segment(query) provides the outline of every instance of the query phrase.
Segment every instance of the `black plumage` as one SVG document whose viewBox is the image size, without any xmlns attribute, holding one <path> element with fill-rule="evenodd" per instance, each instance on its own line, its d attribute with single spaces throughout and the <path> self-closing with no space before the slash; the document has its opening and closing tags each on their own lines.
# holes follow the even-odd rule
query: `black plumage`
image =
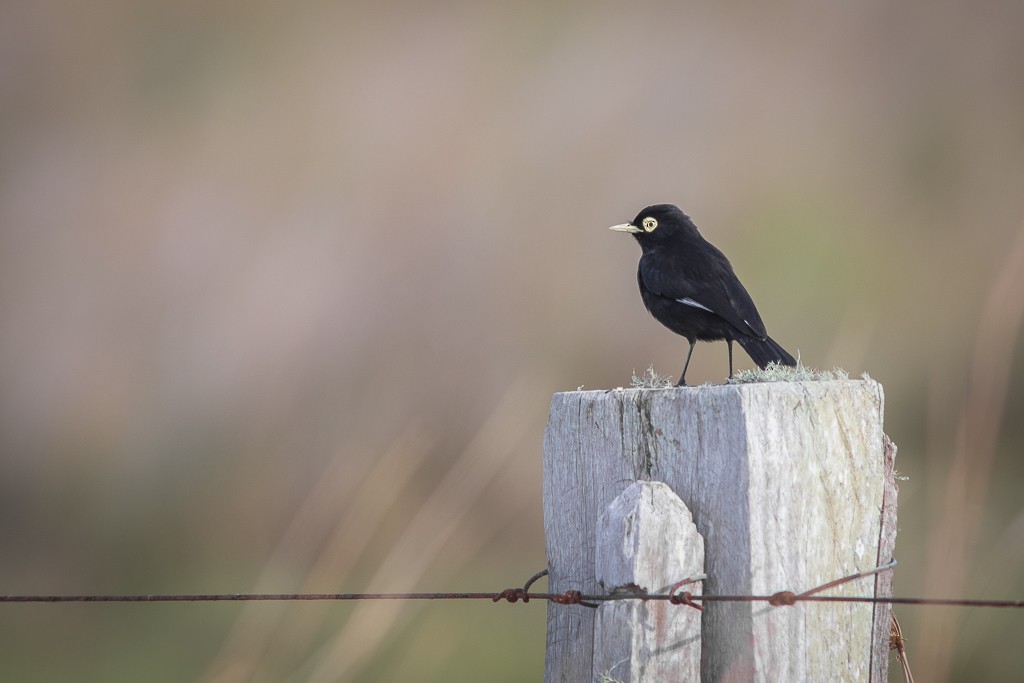
<svg viewBox="0 0 1024 683">
<path fill-rule="evenodd" d="M 730 263 L 722 252 L 703 238 L 690 218 L 674 205 L 660 204 L 647 207 L 630 223 L 614 226 L 610 229 L 633 234 L 643 250 L 638 269 L 638 281 L 643 303 L 656 320 L 689 341 L 689 351 L 678 385 L 685 385 L 685 377 L 695 342 L 727 340 L 729 355 L 729 378 L 733 375 L 732 342 L 737 341 L 759 367 L 763 368 L 771 362 L 795 367 L 796 360 L 770 337 L 751 298 L 736 276 Z"/>
</svg>

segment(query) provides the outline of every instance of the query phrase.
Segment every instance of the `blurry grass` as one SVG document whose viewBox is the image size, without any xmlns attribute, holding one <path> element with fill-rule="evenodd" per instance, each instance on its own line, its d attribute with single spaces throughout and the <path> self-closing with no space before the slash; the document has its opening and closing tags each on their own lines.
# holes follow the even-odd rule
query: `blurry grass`
<svg viewBox="0 0 1024 683">
<path fill-rule="evenodd" d="M 1024 307 L 1024 224 L 989 289 L 977 330 L 967 392 L 960 409 L 949 464 L 943 462 L 947 449 L 933 443 L 926 456 L 935 468 L 947 472 L 943 488 L 933 486 L 922 591 L 929 596 L 963 596 L 973 582 L 973 573 L 982 569 L 978 559 L 979 536 L 988 502 L 1000 431 L 1006 410 L 1012 364 L 1021 340 Z M 917 633 L 911 635 L 921 650 L 915 654 L 919 680 L 949 680 L 953 672 L 953 661 L 961 625 L 961 613 L 950 610 L 930 609 L 918 612 Z M 941 434 L 940 424 L 931 424 L 928 430 Z"/>
<path fill-rule="evenodd" d="M 437 439 L 418 425 L 412 425 L 396 437 L 392 445 L 375 460 L 371 470 L 360 476 L 353 476 L 351 459 L 340 451 L 303 502 L 279 543 L 277 550 L 254 588 L 256 592 L 276 592 L 280 590 L 280 581 L 296 558 L 311 555 L 310 544 L 322 536 L 316 532 L 330 518 L 338 519 L 332 536 L 323 547 L 298 590 L 302 592 L 329 592 L 341 589 L 350 578 L 358 560 L 374 540 L 397 496 L 407 493 L 414 476 L 431 453 Z M 272 651 L 278 657 L 294 649 L 302 650 L 319 629 L 332 606 L 328 603 L 310 603 L 299 606 L 284 603 L 246 605 L 228 635 L 219 653 L 200 680 L 219 681 L 248 680 L 260 671 L 274 670 L 276 663 L 264 661 Z"/>
<path fill-rule="evenodd" d="M 460 569 L 441 554 L 463 524 L 468 521 L 497 476 L 518 458 L 531 426 L 539 419 L 536 387 L 526 380 L 514 382 L 465 449 L 415 511 L 369 577 L 359 583 L 353 568 L 377 541 L 398 499 L 415 496 L 419 467 L 433 451 L 435 441 L 415 426 L 399 437 L 362 479 L 344 482 L 344 466 L 334 463 L 297 513 L 257 589 L 275 590 L 274 577 L 279 576 L 295 545 L 316 537 L 307 530 L 322 523 L 321 515 L 338 515 L 335 529 L 309 569 L 300 591 L 401 592 L 424 588 L 420 582 L 436 564 L 448 573 Z M 271 611 L 259 604 L 243 611 L 221 650 L 200 680 L 215 682 L 278 680 L 330 681 L 365 680 L 368 668 L 380 668 L 379 659 L 393 648 L 392 640 L 417 620 L 425 602 L 369 601 L 343 607 L 329 602 L 284 604 Z M 461 536 L 456 561 L 473 557 L 497 532 L 493 528 Z M 461 660 L 458 647 L 439 647 L 432 655 L 432 667 L 442 671 Z M 330 503 L 348 489 L 351 497 L 339 512 Z M 456 628 L 445 636 L 448 640 L 463 638 Z M 341 624 L 333 625 L 330 617 L 345 614 Z M 483 578 L 489 585 L 498 586 L 491 577 Z"/>
</svg>

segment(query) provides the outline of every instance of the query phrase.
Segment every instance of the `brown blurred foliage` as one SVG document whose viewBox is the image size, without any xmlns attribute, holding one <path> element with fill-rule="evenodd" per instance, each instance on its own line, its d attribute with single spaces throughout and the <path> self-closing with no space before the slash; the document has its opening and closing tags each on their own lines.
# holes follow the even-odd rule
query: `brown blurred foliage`
<svg viewBox="0 0 1024 683">
<path fill-rule="evenodd" d="M 777 339 L 811 366 L 869 372 L 887 388 L 887 431 L 900 446 L 901 496 L 896 591 L 903 596 L 1019 598 L 1024 588 L 1024 509 L 1021 504 L 1024 391 L 1020 315 L 1024 204 L 1024 4 L 1011 0 L 943 3 L 423 3 L 111 2 L 0 5 L 0 588 L 5 593 L 460 589 L 495 590 L 517 584 L 544 564 L 539 475 L 540 443 L 551 391 L 620 386 L 652 361 L 661 373 L 678 374 L 686 345 L 648 317 L 635 290 L 636 244 L 604 230 L 653 202 L 677 202 L 729 256 Z M 544 653 L 544 607 L 424 606 L 208 606 L 11 606 L 0 608 L 0 678 L 7 680 L 537 680 Z M 899 612 L 919 680 L 1007 680 L 1024 669 L 1020 613 L 923 609 Z M 690 370 L 694 381 L 722 381 L 725 347 L 701 345 Z"/>
</svg>

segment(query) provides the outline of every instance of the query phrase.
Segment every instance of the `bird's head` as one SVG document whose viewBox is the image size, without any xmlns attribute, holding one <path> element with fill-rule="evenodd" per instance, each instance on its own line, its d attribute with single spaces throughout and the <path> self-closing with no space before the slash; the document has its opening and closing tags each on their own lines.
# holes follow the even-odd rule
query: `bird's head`
<svg viewBox="0 0 1024 683">
<path fill-rule="evenodd" d="M 636 216 L 632 222 L 613 226 L 609 229 L 617 231 L 631 233 L 642 246 L 648 247 L 684 236 L 690 236 L 699 234 L 689 217 L 673 204 L 657 204 L 645 208 Z"/>
</svg>

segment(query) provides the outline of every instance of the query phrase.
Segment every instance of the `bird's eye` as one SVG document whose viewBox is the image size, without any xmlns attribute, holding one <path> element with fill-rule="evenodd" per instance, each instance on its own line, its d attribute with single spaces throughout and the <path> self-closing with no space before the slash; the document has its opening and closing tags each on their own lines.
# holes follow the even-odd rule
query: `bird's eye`
<svg viewBox="0 0 1024 683">
<path fill-rule="evenodd" d="M 642 224 L 643 229 L 647 232 L 651 232 L 657 228 L 658 224 L 656 219 L 652 217 L 648 217 L 643 219 Z"/>
</svg>

